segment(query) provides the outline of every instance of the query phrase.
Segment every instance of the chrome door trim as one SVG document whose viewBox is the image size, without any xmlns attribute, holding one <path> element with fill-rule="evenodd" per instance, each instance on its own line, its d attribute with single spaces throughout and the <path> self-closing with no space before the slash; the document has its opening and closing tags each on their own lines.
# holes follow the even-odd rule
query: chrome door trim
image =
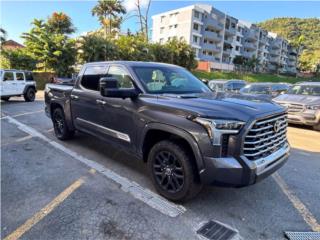
<svg viewBox="0 0 320 240">
<path fill-rule="evenodd" d="M 77 117 L 76 120 L 77 120 L 88 125 L 94 126 L 102 131 L 106 134 L 119 139 L 126 141 L 130 143 L 131 141 L 129 135 L 112 129 L 110 129 L 101 125 L 94 123 L 90 121 L 88 121 L 84 119 Z"/>
</svg>

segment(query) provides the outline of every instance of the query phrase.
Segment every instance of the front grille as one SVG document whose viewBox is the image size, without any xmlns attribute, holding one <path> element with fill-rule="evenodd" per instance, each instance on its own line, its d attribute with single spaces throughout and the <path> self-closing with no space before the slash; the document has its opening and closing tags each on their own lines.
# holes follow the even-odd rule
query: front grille
<svg viewBox="0 0 320 240">
<path fill-rule="evenodd" d="M 288 113 L 298 113 L 303 111 L 304 107 L 304 105 L 300 104 L 296 104 L 290 103 L 292 104 L 281 104 L 287 107 L 288 109 Z"/>
<path fill-rule="evenodd" d="M 273 116 L 256 121 L 253 126 L 249 129 L 245 138 L 243 151 L 245 156 L 250 160 L 255 160 L 269 155 L 276 151 L 282 147 L 287 144 L 287 139 L 286 135 L 287 127 L 287 114 L 283 114 L 281 115 Z"/>
</svg>

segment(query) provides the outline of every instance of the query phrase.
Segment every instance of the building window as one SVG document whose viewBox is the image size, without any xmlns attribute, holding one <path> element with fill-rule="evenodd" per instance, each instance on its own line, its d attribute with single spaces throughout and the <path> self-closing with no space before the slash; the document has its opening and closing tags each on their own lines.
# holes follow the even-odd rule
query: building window
<svg viewBox="0 0 320 240">
<path fill-rule="evenodd" d="M 193 29 L 197 31 L 198 31 L 199 27 L 199 24 L 195 23 L 193 25 Z"/>
<path fill-rule="evenodd" d="M 204 39 L 204 43 L 207 43 L 207 39 Z"/>
<path fill-rule="evenodd" d="M 164 41 L 164 39 L 162 38 L 160 38 L 160 41 L 159 41 L 161 45 Z"/>
<path fill-rule="evenodd" d="M 200 17 L 200 13 L 198 11 L 194 11 L 194 17 L 199 19 Z"/>
<path fill-rule="evenodd" d="M 238 35 L 236 38 L 237 43 L 238 42 L 240 42 L 240 37 Z"/>
<path fill-rule="evenodd" d="M 161 27 L 160 30 L 160 34 L 163 34 L 164 28 L 165 27 Z"/>
<path fill-rule="evenodd" d="M 236 51 L 239 51 L 240 49 L 240 47 L 238 46 L 236 46 Z"/>
<path fill-rule="evenodd" d="M 193 41 L 194 43 L 198 43 L 198 37 L 193 35 Z"/>
<path fill-rule="evenodd" d="M 169 29 L 172 29 L 173 27 L 173 25 L 171 25 L 170 24 Z"/>
<path fill-rule="evenodd" d="M 165 18 L 165 16 L 161 16 L 161 23 L 163 23 Z"/>
<path fill-rule="evenodd" d="M 178 24 L 176 24 L 175 23 L 174 28 L 177 28 L 178 26 Z"/>
</svg>

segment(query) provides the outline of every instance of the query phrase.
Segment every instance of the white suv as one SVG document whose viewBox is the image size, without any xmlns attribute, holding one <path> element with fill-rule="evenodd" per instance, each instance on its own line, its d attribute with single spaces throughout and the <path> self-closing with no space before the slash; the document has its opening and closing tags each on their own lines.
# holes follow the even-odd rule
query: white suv
<svg viewBox="0 0 320 240">
<path fill-rule="evenodd" d="M 23 96 L 26 102 L 31 102 L 35 100 L 36 90 L 36 82 L 35 82 L 33 77 L 32 72 L 28 71 L 18 70 L 2 70 L 1 68 L 0 73 L 0 92 L 1 100 L 8 101 L 10 97 L 17 96 Z"/>
</svg>

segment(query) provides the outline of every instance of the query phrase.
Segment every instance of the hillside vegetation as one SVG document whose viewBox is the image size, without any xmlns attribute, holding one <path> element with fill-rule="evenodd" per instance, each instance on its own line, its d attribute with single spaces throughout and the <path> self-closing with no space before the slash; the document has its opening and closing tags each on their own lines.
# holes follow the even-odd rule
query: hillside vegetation
<svg viewBox="0 0 320 240">
<path fill-rule="evenodd" d="M 317 65 L 319 69 L 320 63 L 320 19 L 316 18 L 288 18 L 276 18 L 265 21 L 258 24 L 264 29 L 278 34 L 283 37 L 287 39 L 294 45 L 299 45 L 299 38 L 302 43 L 303 49 L 302 53 L 299 59 L 299 66 L 301 70 L 306 70 L 317 71 Z"/>
<path fill-rule="evenodd" d="M 193 70 L 193 74 L 199 78 L 204 79 L 240 79 L 244 80 L 248 82 L 282 82 L 295 83 L 303 81 L 320 81 L 320 77 L 308 78 L 303 78 L 286 76 L 269 74 L 259 73 L 260 74 L 248 73 L 226 72 L 222 72 L 216 71 L 212 72 L 194 71 Z"/>
</svg>

